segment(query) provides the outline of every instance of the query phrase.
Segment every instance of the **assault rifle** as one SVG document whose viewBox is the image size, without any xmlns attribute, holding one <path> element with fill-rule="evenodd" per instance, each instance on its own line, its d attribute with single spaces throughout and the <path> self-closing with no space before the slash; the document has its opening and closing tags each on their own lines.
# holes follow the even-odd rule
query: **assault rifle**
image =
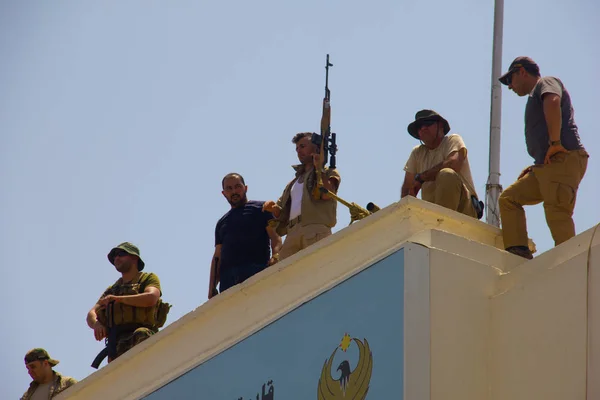
<svg viewBox="0 0 600 400">
<path fill-rule="evenodd" d="M 331 120 L 330 91 L 328 85 L 329 67 L 334 66 L 329 60 L 329 54 L 327 54 L 326 59 L 325 95 L 323 100 L 320 130 L 320 134 L 312 134 L 312 143 L 318 146 L 319 162 L 320 168 L 316 169 L 317 177 L 317 184 L 313 191 L 313 198 L 316 200 L 320 199 L 322 191 L 319 189 L 323 186 L 322 173 L 322 169 L 326 167 L 329 153 L 331 156 L 329 168 L 336 168 L 336 154 L 337 150 L 336 141 L 336 134 L 331 132 L 331 128 L 330 124 Z"/>
<path fill-rule="evenodd" d="M 329 168 L 336 168 L 336 155 L 337 151 L 336 138 L 336 133 L 331 133 L 331 121 L 330 90 L 328 86 L 329 68 L 333 66 L 329 59 L 329 53 L 326 57 L 325 95 L 323 101 L 323 105 L 320 130 L 320 134 L 313 134 L 311 142 L 318 146 L 319 162 L 319 168 L 316 168 L 317 182 L 312 193 L 314 199 L 319 200 L 324 193 L 349 208 L 351 219 L 350 224 L 371 214 L 379 209 L 372 211 L 366 209 L 355 203 L 351 203 L 346 201 L 324 187 L 323 182 L 323 169 L 327 167 L 328 155 L 331 156 L 329 164 Z"/>
<path fill-rule="evenodd" d="M 109 357 L 109 361 L 116 356 L 116 335 L 117 331 L 114 325 L 113 311 L 114 303 L 115 302 L 111 302 L 106 306 L 107 324 L 106 328 L 107 332 L 107 336 L 105 340 L 105 347 L 98 354 L 93 361 L 91 365 L 93 368 L 98 369 L 104 358 Z"/>
</svg>

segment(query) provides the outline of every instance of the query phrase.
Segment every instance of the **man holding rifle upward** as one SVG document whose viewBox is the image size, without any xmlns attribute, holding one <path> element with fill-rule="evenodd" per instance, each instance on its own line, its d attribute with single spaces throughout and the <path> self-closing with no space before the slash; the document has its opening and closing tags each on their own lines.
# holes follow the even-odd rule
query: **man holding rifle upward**
<svg viewBox="0 0 600 400">
<path fill-rule="evenodd" d="M 313 142 L 313 133 L 309 132 L 295 134 L 291 142 L 295 144 L 300 164 L 292 166 L 296 172 L 294 178 L 285 188 L 281 197 L 275 202 L 271 200 L 264 203 L 263 210 L 270 212 L 278 219 L 277 233 L 282 236 L 288 234 L 280 252 L 280 258 L 284 259 L 332 234 L 330 229 L 336 225 L 337 201 L 326 194 L 318 191 L 317 183 L 318 179 L 316 169 L 322 168 L 321 156 L 317 152 L 317 146 Z M 322 171 L 322 181 L 323 187 L 333 193 L 337 192 L 341 178 L 336 168 L 330 168 Z"/>
<path fill-rule="evenodd" d="M 295 144 L 298 158 L 301 164 L 292 166 L 296 173 L 294 178 L 285 188 L 282 195 L 277 202 L 271 201 L 264 202 L 263 210 L 271 212 L 278 220 L 277 233 L 282 236 L 287 234 L 285 242 L 280 253 L 281 260 L 288 257 L 326 237 L 331 235 L 331 228 L 336 225 L 337 200 L 336 195 L 341 179 L 336 167 L 335 156 L 337 149 L 335 141 L 335 133 L 331 132 L 330 124 L 331 120 L 330 91 L 328 84 L 329 68 L 333 66 L 329 61 L 329 53 L 326 59 L 325 94 L 322 105 L 321 134 L 306 132 L 296 134 L 291 141 Z M 331 153 L 330 167 L 326 169 L 327 159 Z"/>
</svg>

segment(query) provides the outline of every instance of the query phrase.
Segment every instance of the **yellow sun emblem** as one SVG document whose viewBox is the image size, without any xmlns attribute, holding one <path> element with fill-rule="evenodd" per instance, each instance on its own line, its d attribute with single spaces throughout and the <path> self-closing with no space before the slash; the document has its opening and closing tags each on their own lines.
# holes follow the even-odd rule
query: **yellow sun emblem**
<svg viewBox="0 0 600 400">
<path fill-rule="evenodd" d="M 343 337 L 341 343 L 340 342 L 340 347 L 342 351 L 346 352 L 352 342 L 352 338 L 346 333 Z"/>
</svg>

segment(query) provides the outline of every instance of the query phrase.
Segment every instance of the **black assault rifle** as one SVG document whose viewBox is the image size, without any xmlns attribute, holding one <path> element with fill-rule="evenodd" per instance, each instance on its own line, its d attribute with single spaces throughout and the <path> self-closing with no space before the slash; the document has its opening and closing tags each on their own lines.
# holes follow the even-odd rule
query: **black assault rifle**
<svg viewBox="0 0 600 400">
<path fill-rule="evenodd" d="M 317 178 L 317 184 L 314 189 L 312 194 L 314 199 L 319 200 L 322 194 L 326 194 L 339 202 L 349 208 L 351 219 L 350 224 L 371 214 L 377 210 L 372 211 L 364 208 L 355 203 L 349 203 L 324 187 L 322 175 L 327 163 L 328 155 L 331 155 L 329 168 L 336 168 L 336 155 L 337 151 L 336 138 L 336 133 L 331 133 L 331 121 L 330 90 L 328 86 L 329 67 L 334 66 L 329 60 L 329 53 L 326 58 L 325 96 L 323 100 L 323 106 L 320 130 L 321 134 L 312 134 L 312 143 L 318 146 L 318 152 L 320 159 L 319 166 L 316 170 Z"/>
</svg>

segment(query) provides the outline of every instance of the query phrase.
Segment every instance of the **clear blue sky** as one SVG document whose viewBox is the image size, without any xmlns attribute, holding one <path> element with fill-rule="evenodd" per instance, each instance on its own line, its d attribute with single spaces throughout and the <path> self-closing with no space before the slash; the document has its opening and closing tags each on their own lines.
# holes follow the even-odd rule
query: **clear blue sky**
<svg viewBox="0 0 600 400">
<path fill-rule="evenodd" d="M 289 166 L 297 161 L 291 139 L 299 131 L 318 130 L 323 92 L 325 53 L 331 53 L 332 129 L 338 133 L 340 196 L 363 205 L 372 200 L 383 207 L 399 199 L 404 164 L 415 141 L 405 130 L 417 110 L 431 107 L 445 116 L 466 142 L 477 191 L 483 198 L 487 176 L 493 1 L 354 1 L 253 2 L 147 1 L 109 2 L 0 1 L 0 165 L 2 188 L 0 196 L 1 251 L 0 262 L 5 283 L 0 298 L 3 309 L 0 371 L 2 399 L 20 397 L 30 381 L 22 361 L 27 349 L 42 346 L 62 362 L 56 370 L 81 380 L 93 371 L 89 365 L 101 347 L 85 323 L 86 314 L 103 290 L 119 276 L 105 257 L 111 247 L 125 240 L 139 245 L 148 270 L 159 274 L 165 299 L 173 304 L 170 323 L 206 301 L 209 264 L 214 246 L 214 225 L 229 206 L 221 194 L 221 178 L 234 170 L 245 176 L 251 200 L 276 199 L 294 172 Z M 559 76 L 571 93 L 582 140 L 591 155 L 587 173 L 580 188 L 575 216 L 578 233 L 600 221 L 598 178 L 600 150 L 597 127 L 600 57 L 599 2 L 590 0 L 556 1 L 508 0 L 505 5 L 503 70 L 515 56 L 529 55 L 539 63 L 542 74 Z M 531 161 L 524 147 L 523 128 L 524 99 L 503 90 L 501 182 L 506 188 Z M 530 234 L 542 252 L 553 246 L 540 206 L 527 208 Z M 346 209 L 340 205 L 337 231 L 350 222 Z"/>
</svg>

